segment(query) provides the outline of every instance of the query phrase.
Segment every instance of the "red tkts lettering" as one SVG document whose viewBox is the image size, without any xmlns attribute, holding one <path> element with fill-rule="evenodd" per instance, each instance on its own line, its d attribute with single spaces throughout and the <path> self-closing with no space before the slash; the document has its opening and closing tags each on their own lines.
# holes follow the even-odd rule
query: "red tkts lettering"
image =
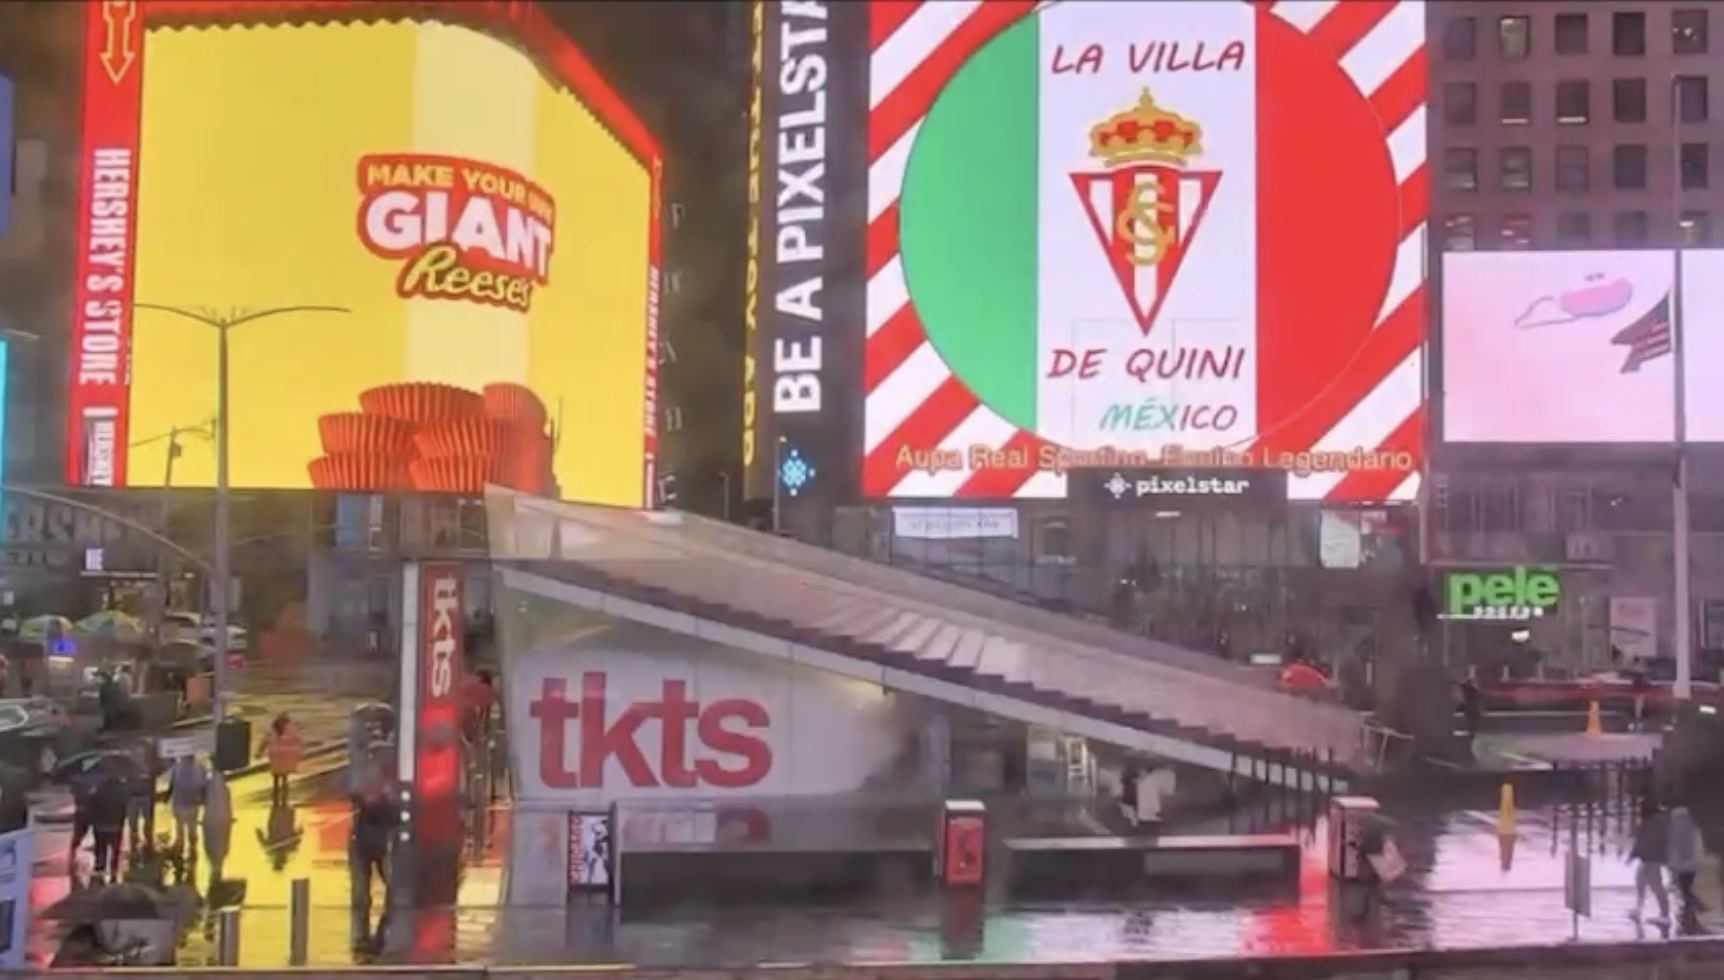
<svg viewBox="0 0 1724 980">
<path fill-rule="evenodd" d="M 770 716 L 759 702 L 728 698 L 703 705 L 688 698 L 685 681 L 664 680 L 660 700 L 631 703 L 612 719 L 606 719 L 606 673 L 590 672 L 582 674 L 579 701 L 569 701 L 565 679 L 544 679 L 539 698 L 531 702 L 529 714 L 540 723 L 540 777 L 549 788 L 570 789 L 603 787 L 605 764 L 613 759 L 621 768 L 630 787 L 691 789 L 701 785 L 730 790 L 759 784 L 771 770 L 774 755 L 768 742 L 747 732 L 770 728 Z M 660 757 L 655 768 L 638 742 L 642 727 L 653 721 L 660 725 Z M 568 722 L 579 721 L 579 767 L 570 768 Z M 697 752 L 703 747 L 716 757 L 690 759 L 688 725 L 695 724 Z"/>
</svg>

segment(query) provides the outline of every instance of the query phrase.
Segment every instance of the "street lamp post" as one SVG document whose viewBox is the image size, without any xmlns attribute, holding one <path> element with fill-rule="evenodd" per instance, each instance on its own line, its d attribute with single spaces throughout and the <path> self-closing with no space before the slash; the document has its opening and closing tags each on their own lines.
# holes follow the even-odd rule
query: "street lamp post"
<svg viewBox="0 0 1724 980">
<path fill-rule="evenodd" d="M 191 309 L 134 301 L 133 310 L 149 310 L 173 315 L 215 329 L 218 339 L 216 434 L 217 467 L 215 494 L 215 516 L 213 576 L 215 580 L 212 598 L 216 604 L 215 643 L 216 647 L 213 707 L 214 720 L 218 724 L 225 719 L 228 682 L 230 600 L 229 497 L 230 428 L 229 401 L 229 334 L 234 328 L 266 319 L 293 314 L 330 313 L 348 314 L 352 311 L 343 307 L 316 305 L 300 305 L 252 311 L 232 310 L 223 314 L 204 309 Z"/>
<path fill-rule="evenodd" d="M 1674 406 L 1673 550 L 1674 574 L 1673 605 L 1675 674 L 1672 694 L 1680 701 L 1692 698 L 1692 616 L 1689 512 L 1686 383 L 1686 348 L 1683 331 L 1683 246 L 1686 229 L 1682 208 L 1681 114 L 1682 92 L 1680 75 L 1672 73 L 1670 81 L 1671 113 L 1672 186 L 1671 190 L 1673 278 L 1669 307 L 1674 378 L 1673 390 Z"/>
</svg>

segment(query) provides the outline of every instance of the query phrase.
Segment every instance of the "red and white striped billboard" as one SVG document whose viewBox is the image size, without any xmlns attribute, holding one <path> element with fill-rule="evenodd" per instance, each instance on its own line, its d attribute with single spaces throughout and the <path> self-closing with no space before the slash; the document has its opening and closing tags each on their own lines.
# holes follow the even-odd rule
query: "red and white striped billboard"
<svg viewBox="0 0 1724 980">
<path fill-rule="evenodd" d="M 860 434 L 846 412 L 864 497 L 1025 498 L 1065 496 L 1065 469 L 1086 465 L 1283 466 L 1292 498 L 1373 501 L 1414 496 L 1424 449 L 1425 232 L 1427 211 L 1425 6 L 1418 0 L 1163 0 L 1104 4 L 872 0 L 867 13 L 866 238 L 860 318 L 827 316 L 820 329 L 833 348 L 847 347 L 839 332 L 863 331 Z M 835 91 L 828 150 L 839 141 L 847 98 Z M 827 296 L 842 303 L 842 285 L 826 282 Z"/>
</svg>

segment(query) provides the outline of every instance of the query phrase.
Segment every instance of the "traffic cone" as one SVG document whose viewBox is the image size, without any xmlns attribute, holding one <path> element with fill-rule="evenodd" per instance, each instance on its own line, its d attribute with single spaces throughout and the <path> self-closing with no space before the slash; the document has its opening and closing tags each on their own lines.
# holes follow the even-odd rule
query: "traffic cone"
<svg viewBox="0 0 1724 980">
<path fill-rule="evenodd" d="M 1516 837 L 1516 808 L 1513 784 L 1506 781 L 1502 785 L 1500 791 L 1499 811 L 1497 816 L 1496 829 L 1499 838 L 1510 839 Z"/>
<path fill-rule="evenodd" d="M 1589 705 L 1586 727 L 1586 735 L 1594 737 L 1602 735 L 1602 727 L 1600 707 L 1599 702 L 1595 698 Z"/>
</svg>

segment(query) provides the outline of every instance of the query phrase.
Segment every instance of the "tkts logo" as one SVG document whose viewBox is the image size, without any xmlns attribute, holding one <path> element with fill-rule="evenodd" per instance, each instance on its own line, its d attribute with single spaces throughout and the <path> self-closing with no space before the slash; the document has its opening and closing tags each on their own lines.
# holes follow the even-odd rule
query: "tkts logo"
<svg viewBox="0 0 1724 980">
<path fill-rule="evenodd" d="M 1144 89 L 1136 105 L 1092 127 L 1090 154 L 1104 165 L 1104 171 L 1071 173 L 1071 179 L 1110 264 L 1143 333 L 1147 336 L 1178 272 L 1186 250 L 1196 236 L 1222 174 L 1218 171 L 1187 169 L 1190 160 L 1203 152 L 1201 128 L 1196 122 L 1157 105 L 1148 89 Z"/>
<path fill-rule="evenodd" d="M 361 201 L 358 221 L 360 236 L 374 255 L 403 262 L 397 284 L 400 296 L 466 300 L 524 311 L 530 307 L 535 288 L 546 285 L 554 245 L 555 205 L 549 193 L 518 174 L 489 164 L 455 158 L 419 155 L 380 155 L 361 158 L 357 172 Z"/>
</svg>

